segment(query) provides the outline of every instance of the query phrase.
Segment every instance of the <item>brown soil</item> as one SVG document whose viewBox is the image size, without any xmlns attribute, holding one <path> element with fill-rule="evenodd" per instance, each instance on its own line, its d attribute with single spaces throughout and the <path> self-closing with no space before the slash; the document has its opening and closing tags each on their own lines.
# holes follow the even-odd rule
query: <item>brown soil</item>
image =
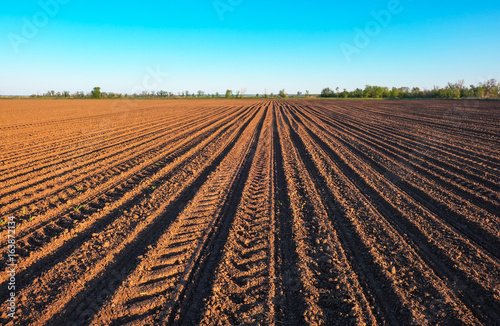
<svg viewBox="0 0 500 326">
<path fill-rule="evenodd" d="M 463 101 L 192 100 L 152 101 L 0 100 L 0 219 L 16 216 L 16 232 L 16 320 L 7 317 L 9 273 L 0 273 L 1 324 L 30 325 L 235 325 L 451 324 L 495 325 L 500 319 L 500 108 L 497 102 Z M 1 264 L 7 265 L 7 226 L 2 224 L 0 235 Z"/>
</svg>

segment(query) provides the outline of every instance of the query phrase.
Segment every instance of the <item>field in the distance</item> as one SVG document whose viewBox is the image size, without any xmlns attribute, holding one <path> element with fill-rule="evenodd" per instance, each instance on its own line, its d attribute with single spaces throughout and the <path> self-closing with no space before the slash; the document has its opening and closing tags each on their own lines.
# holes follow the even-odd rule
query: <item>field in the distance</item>
<svg viewBox="0 0 500 326">
<path fill-rule="evenodd" d="M 498 324 L 500 313 L 500 102 L 466 101 L 188 100 L 155 101 L 31 100 L 1 100 L 0 105 L 0 216 L 5 222 L 10 215 L 16 217 L 16 325 L 47 325 L 268 324 L 272 325 L 421 324 Z M 13 323 L 7 315 L 9 274 L 2 269 L 0 276 L 1 324 Z M 0 237 L 1 265 L 7 265 L 7 224 L 3 224 Z"/>
</svg>

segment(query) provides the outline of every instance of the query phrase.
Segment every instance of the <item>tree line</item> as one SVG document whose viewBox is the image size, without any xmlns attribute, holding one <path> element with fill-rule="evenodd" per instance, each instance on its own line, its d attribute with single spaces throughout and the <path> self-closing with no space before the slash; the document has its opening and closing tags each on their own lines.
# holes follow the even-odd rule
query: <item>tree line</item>
<svg viewBox="0 0 500 326">
<path fill-rule="evenodd" d="M 196 93 L 192 93 L 188 91 L 175 93 L 163 90 L 150 92 L 144 91 L 139 94 L 127 94 L 108 92 L 102 92 L 100 87 L 95 87 L 89 92 L 79 91 L 75 93 L 71 93 L 68 91 L 56 92 L 52 90 L 42 95 L 31 95 L 32 98 L 75 98 L 79 99 L 88 98 L 98 99 L 109 98 L 207 98 L 306 98 L 314 97 L 329 98 L 439 98 L 448 99 L 471 98 L 500 98 L 500 84 L 495 79 L 491 79 L 485 82 L 481 82 L 476 85 L 464 86 L 464 81 L 462 80 L 452 83 L 448 83 L 444 88 L 436 87 L 430 90 L 426 89 L 403 87 L 395 88 L 368 85 L 363 89 L 357 88 L 352 91 L 348 91 L 344 88 L 341 92 L 338 86 L 335 90 L 328 87 L 323 89 L 321 93 L 317 95 L 311 94 L 307 90 L 303 93 L 299 91 L 295 94 L 289 94 L 283 89 L 276 94 L 272 93 L 249 95 L 245 95 L 246 89 L 235 92 L 228 90 L 224 93 L 214 93 L 210 94 L 200 90 Z"/>
<path fill-rule="evenodd" d="M 261 95 L 257 94 L 253 95 L 246 95 L 244 90 L 235 92 L 232 90 L 228 90 L 224 93 L 207 93 L 200 90 L 195 93 L 192 93 L 188 91 L 175 93 L 163 90 L 157 91 L 144 91 L 138 94 L 137 93 L 131 94 L 127 94 L 108 92 L 102 92 L 100 87 L 95 87 L 89 92 L 79 91 L 71 94 L 69 91 L 56 92 L 51 90 L 41 95 L 31 95 L 32 98 L 73 98 L 82 99 L 86 98 L 93 99 L 122 98 L 206 98 L 265 98 L 288 97 L 288 95 L 283 89 L 276 95 L 273 93 Z M 298 91 L 297 96 L 300 97 L 302 93 Z M 307 90 L 305 95 L 309 96 L 309 92 Z"/>
<path fill-rule="evenodd" d="M 491 79 L 483 83 L 483 81 L 476 85 L 464 86 L 464 81 L 462 80 L 452 83 L 448 83 L 444 88 L 436 87 L 430 90 L 426 89 L 403 87 L 399 88 L 393 87 L 390 89 L 386 87 L 368 85 L 363 89 L 358 88 L 353 91 L 347 91 L 345 88 L 341 93 L 338 87 L 334 90 L 327 88 L 322 90 L 320 97 L 327 98 L 444 98 L 448 99 L 471 98 L 499 98 L 500 94 L 500 84 L 495 79 Z"/>
</svg>

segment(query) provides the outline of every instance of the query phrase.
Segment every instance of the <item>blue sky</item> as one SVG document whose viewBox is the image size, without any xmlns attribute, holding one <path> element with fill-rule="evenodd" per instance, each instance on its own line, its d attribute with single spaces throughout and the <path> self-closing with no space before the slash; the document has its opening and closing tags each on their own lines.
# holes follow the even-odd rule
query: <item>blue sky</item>
<svg viewBox="0 0 500 326">
<path fill-rule="evenodd" d="M 212 0 L 194 1 L 97 1 L 68 0 L 20 1 L 4 0 L 0 12 L 0 95 L 44 93 L 48 90 L 90 91 L 96 85 L 107 91 L 130 93 L 139 90 L 197 91 L 218 92 L 246 89 L 247 93 L 277 92 L 283 88 L 290 93 L 307 90 L 317 94 L 324 86 L 352 89 L 371 85 L 431 88 L 435 85 L 444 86 L 449 81 L 464 79 L 467 86 L 491 78 L 500 79 L 500 3 L 496 1 L 469 2 L 463 1 L 317 1 Z M 388 14 L 379 23 L 372 12 Z M 346 56 L 345 49 L 355 50 Z"/>
</svg>

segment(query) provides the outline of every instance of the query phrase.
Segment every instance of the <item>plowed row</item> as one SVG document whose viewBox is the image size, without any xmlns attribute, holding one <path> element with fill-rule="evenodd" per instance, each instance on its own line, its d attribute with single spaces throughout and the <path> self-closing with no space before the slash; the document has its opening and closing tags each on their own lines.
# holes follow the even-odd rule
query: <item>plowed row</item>
<svg viewBox="0 0 500 326">
<path fill-rule="evenodd" d="M 500 108 L 496 102 L 462 101 L 296 101 L 288 100 L 68 101 L 21 100 L 0 102 L 0 214 L 3 220 L 10 216 L 16 217 L 16 325 L 216 325 L 245 324 L 288 325 L 405 324 L 497 324 L 500 317 Z M 9 273 L 0 274 L 1 324 L 14 323 L 7 314 Z M 2 225 L 0 243 L 2 267 L 7 265 L 7 227 Z"/>
</svg>

